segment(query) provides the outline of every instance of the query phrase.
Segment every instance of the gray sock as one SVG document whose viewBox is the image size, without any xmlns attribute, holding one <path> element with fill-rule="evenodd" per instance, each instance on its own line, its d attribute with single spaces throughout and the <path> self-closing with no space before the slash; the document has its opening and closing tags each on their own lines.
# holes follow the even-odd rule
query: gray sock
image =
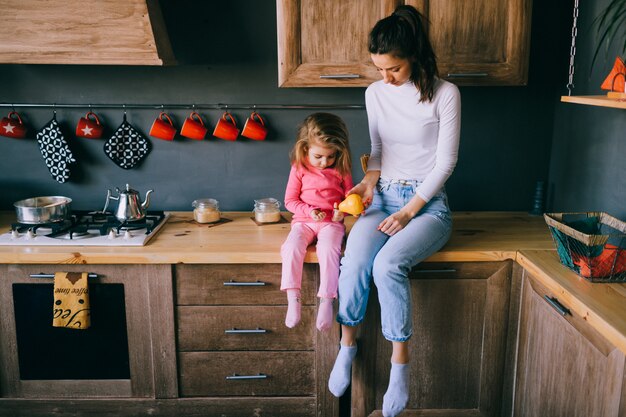
<svg viewBox="0 0 626 417">
<path fill-rule="evenodd" d="M 357 346 L 344 346 L 342 344 L 329 378 L 328 387 L 332 394 L 336 397 L 341 397 L 349 386 L 351 381 L 351 364 L 357 352 Z"/>
<path fill-rule="evenodd" d="M 408 390 L 409 368 L 409 364 L 398 364 L 391 362 L 391 368 L 388 388 L 383 398 L 383 406 L 382 413 L 384 417 L 394 417 L 404 410 L 408 401 Z"/>
</svg>

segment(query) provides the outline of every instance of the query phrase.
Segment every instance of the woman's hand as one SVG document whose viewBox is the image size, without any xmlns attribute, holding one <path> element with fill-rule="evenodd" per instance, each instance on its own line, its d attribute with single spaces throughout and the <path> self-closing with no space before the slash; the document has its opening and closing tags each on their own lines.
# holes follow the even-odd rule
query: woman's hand
<svg viewBox="0 0 626 417">
<path fill-rule="evenodd" d="M 340 222 L 344 220 L 344 213 L 339 210 L 338 207 L 338 203 L 334 203 L 333 208 L 333 212 L 332 221 L 335 222 Z"/>
<path fill-rule="evenodd" d="M 318 209 L 315 209 L 310 212 L 310 216 L 313 220 L 317 221 L 320 221 L 324 219 L 326 215 L 324 212 Z"/>
<path fill-rule="evenodd" d="M 378 230 L 390 236 L 393 236 L 405 227 L 413 217 L 408 213 L 402 210 L 401 210 L 384 219 L 378 226 Z"/>
<path fill-rule="evenodd" d="M 352 194 L 357 194 L 361 197 L 364 207 L 367 208 L 371 205 L 373 197 L 374 191 L 374 186 L 369 186 L 362 182 L 355 186 L 346 193 L 346 196 Z"/>
</svg>

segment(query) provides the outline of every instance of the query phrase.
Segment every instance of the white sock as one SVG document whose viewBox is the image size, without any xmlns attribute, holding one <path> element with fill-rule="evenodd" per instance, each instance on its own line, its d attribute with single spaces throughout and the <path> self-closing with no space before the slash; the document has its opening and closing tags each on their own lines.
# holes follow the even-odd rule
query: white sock
<svg viewBox="0 0 626 417">
<path fill-rule="evenodd" d="M 383 398 L 383 404 L 382 413 L 384 417 L 394 417 L 404 410 L 408 402 L 408 390 L 409 364 L 398 364 L 391 362 L 391 368 L 388 388 Z"/>
<path fill-rule="evenodd" d="M 329 378 L 328 387 L 332 394 L 336 397 L 341 397 L 345 392 L 351 381 L 351 364 L 357 352 L 357 346 L 344 346 L 342 344 Z"/>
<path fill-rule="evenodd" d="M 295 289 L 288 289 L 287 292 L 288 304 L 288 308 L 285 320 L 285 325 L 290 328 L 294 327 L 300 322 L 301 318 L 301 306 L 300 291 Z"/>
</svg>

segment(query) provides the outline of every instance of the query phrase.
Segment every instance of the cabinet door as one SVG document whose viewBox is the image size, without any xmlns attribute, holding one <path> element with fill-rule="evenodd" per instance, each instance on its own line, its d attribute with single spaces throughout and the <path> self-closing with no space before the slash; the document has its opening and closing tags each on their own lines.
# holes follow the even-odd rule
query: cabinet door
<svg viewBox="0 0 626 417">
<path fill-rule="evenodd" d="M 571 312 L 537 280 L 525 271 L 522 284 L 517 370 L 515 383 L 514 416 L 572 417 L 579 416 L 618 416 L 624 367 L 624 354 L 593 329 L 584 319 Z"/>
<path fill-rule="evenodd" d="M 523 85 L 527 84 L 532 0 L 434 0 L 407 0 L 406 3 L 415 6 L 427 16 L 430 23 L 429 34 L 437 57 L 440 76 L 459 85 Z"/>
<path fill-rule="evenodd" d="M 406 415 L 441 415 L 443 410 L 455 415 L 499 416 L 504 371 L 509 303 L 511 262 L 477 262 L 469 263 L 422 264 L 411 272 L 413 335 L 409 342 L 411 371 L 410 394 Z M 381 410 L 383 396 L 387 388 L 390 368 L 391 344 L 380 335 L 379 309 L 377 295 L 370 296 L 366 320 L 359 330 L 359 350 L 353 369 L 352 402 L 353 416 L 368 415 L 374 410 Z"/>
<path fill-rule="evenodd" d="M 368 33 L 378 20 L 392 13 L 398 4 L 411 4 L 422 12 L 430 21 L 429 32 L 438 59 L 440 76 L 461 85 L 525 85 L 527 78 L 532 0 L 433 0 L 277 0 L 277 18 L 279 87 L 364 87 L 381 78 L 371 63 L 367 45 Z"/>
<path fill-rule="evenodd" d="M 279 87 L 351 87 L 366 86 L 381 78 L 370 61 L 370 55 L 367 49 L 367 36 L 374 24 L 383 17 L 390 14 L 401 1 L 394 0 L 277 0 L 277 22 Z"/>
</svg>

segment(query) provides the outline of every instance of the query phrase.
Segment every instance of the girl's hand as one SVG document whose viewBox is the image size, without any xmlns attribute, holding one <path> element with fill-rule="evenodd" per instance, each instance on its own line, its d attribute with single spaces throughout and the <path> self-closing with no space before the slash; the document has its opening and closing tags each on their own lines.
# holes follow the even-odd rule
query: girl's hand
<svg viewBox="0 0 626 417">
<path fill-rule="evenodd" d="M 382 232 L 390 236 L 392 236 L 404 228 L 413 217 L 401 210 L 391 215 L 386 218 L 379 224 L 377 229 Z"/>
<path fill-rule="evenodd" d="M 361 182 L 355 186 L 346 193 L 346 196 L 352 194 L 357 194 L 361 197 L 364 207 L 367 208 L 371 205 L 373 197 L 374 191 L 374 187 Z"/>
<path fill-rule="evenodd" d="M 317 221 L 320 221 L 324 219 L 326 215 L 324 212 L 318 209 L 315 209 L 310 212 L 310 216 L 313 220 Z"/>
<path fill-rule="evenodd" d="M 333 212 L 332 221 L 335 222 L 339 222 L 343 221 L 344 217 L 344 213 L 339 210 L 338 209 L 338 203 L 334 203 L 333 208 Z"/>
</svg>

